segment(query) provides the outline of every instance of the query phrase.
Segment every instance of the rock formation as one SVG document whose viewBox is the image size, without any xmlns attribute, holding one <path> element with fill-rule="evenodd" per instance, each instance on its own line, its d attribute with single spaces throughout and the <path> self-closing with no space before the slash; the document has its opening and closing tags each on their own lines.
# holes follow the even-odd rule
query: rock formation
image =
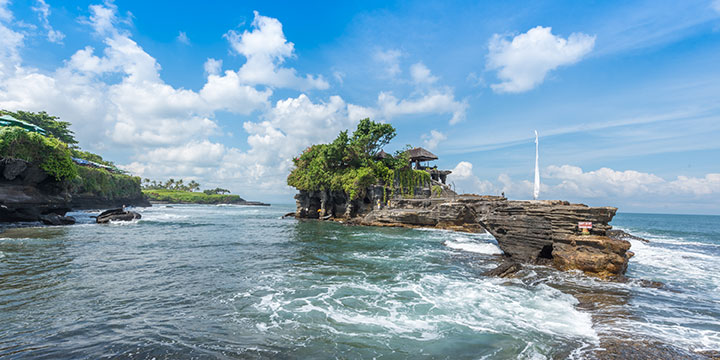
<svg viewBox="0 0 720 360">
<path fill-rule="evenodd" d="M 629 252 L 630 244 L 626 240 L 607 237 L 606 232 L 612 228 L 609 224 L 618 209 L 611 207 L 591 207 L 581 204 L 573 204 L 563 201 L 511 201 L 503 197 L 470 195 L 438 197 L 417 196 L 411 199 L 395 198 L 382 205 L 382 187 L 378 190 L 370 187 L 362 200 L 350 201 L 340 192 L 300 192 L 297 196 L 296 218 L 323 218 L 328 216 L 355 224 L 379 226 L 430 227 L 461 231 L 476 232 L 487 231 L 494 236 L 505 255 L 513 261 L 548 264 L 563 270 L 577 269 L 589 274 L 604 277 L 620 275 L 625 272 L 628 260 L 633 254 Z M 578 227 L 578 222 L 592 222 L 592 227 L 586 235 Z"/>
<path fill-rule="evenodd" d="M 108 223 L 111 221 L 130 221 L 141 218 L 140 214 L 136 212 L 126 210 L 123 208 L 113 209 L 107 210 L 99 214 L 96 219 L 96 223 Z"/>
<path fill-rule="evenodd" d="M 55 225 L 72 223 L 72 221 L 64 215 L 72 209 L 104 208 L 123 205 L 150 206 L 144 197 L 117 199 L 107 199 L 87 194 L 75 194 L 70 191 L 67 183 L 63 181 L 58 181 L 36 165 L 17 159 L 8 159 L 2 158 L 0 162 L 0 222 L 37 221 Z"/>
</svg>

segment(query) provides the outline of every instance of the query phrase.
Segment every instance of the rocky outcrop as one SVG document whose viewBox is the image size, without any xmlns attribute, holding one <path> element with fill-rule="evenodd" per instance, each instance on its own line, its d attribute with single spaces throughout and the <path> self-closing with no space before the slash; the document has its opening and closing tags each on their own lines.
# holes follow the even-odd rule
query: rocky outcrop
<svg viewBox="0 0 720 360">
<path fill-rule="evenodd" d="M 65 181 L 58 181 L 49 175 L 41 168 L 23 160 L 2 158 L 0 162 L 0 222 L 37 221 L 55 225 L 72 223 L 70 219 L 63 216 L 72 209 L 82 209 L 103 208 L 126 205 L 141 206 L 149 206 L 149 202 L 141 195 L 137 197 L 122 199 L 107 199 L 87 194 L 74 194 L 69 190 L 70 186 Z"/>
<path fill-rule="evenodd" d="M 39 216 L 39 220 L 46 225 L 71 225 L 76 223 L 76 219 L 70 216 L 63 216 L 53 213 Z"/>
<path fill-rule="evenodd" d="M 323 218 L 327 216 L 356 224 L 375 226 L 429 227 L 472 232 L 487 231 L 493 235 L 506 256 L 513 261 L 546 264 L 565 270 L 577 269 L 589 274 L 606 277 L 624 274 L 628 260 L 632 255 L 629 242 L 620 238 L 609 238 L 606 232 L 612 228 L 609 224 L 618 209 L 611 207 L 591 207 L 581 204 L 572 204 L 565 201 L 514 201 L 498 196 L 485 196 L 469 195 L 446 197 L 431 197 L 406 199 L 400 198 L 391 199 L 385 204 L 378 202 L 377 190 L 369 189 L 368 194 L 360 204 L 351 202 L 339 211 L 337 203 L 348 204 L 342 195 L 325 192 L 302 192 L 296 196 L 298 203 L 297 218 Z M 586 235 L 578 227 L 578 222 L 592 222 L 592 227 Z"/>
<path fill-rule="evenodd" d="M 63 186 L 40 168 L 23 160 L 9 159 L 0 159 L 0 222 L 33 221 L 39 221 L 41 216 L 51 214 L 63 216 L 70 210 L 70 204 L 71 196 Z"/>
<path fill-rule="evenodd" d="M 131 221 L 137 219 L 141 219 L 141 215 L 136 212 L 126 210 L 123 208 L 113 209 L 107 210 L 98 215 L 96 219 L 96 223 L 108 223 L 112 221 Z"/>
</svg>

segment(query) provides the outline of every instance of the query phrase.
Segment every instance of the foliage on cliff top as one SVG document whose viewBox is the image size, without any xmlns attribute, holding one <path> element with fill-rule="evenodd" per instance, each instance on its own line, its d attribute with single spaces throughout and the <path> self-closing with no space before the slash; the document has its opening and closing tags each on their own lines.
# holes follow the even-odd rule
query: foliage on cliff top
<svg viewBox="0 0 720 360">
<path fill-rule="evenodd" d="M 112 200 L 116 199 L 139 198 L 143 196 L 140 187 L 140 178 L 126 175 L 113 173 L 103 169 L 76 166 L 79 175 L 70 180 L 70 188 L 72 193 L 81 194 L 90 194 L 97 197 Z"/>
<path fill-rule="evenodd" d="M 33 112 L 19 111 L 14 112 L 6 110 L 0 110 L 0 115 L 9 115 L 15 118 L 38 126 L 44 129 L 49 134 L 68 145 L 69 147 L 74 148 L 78 143 L 74 137 L 74 133 L 69 128 L 70 122 L 60 121 L 59 117 L 50 115 L 43 111 L 36 113 Z"/>
<path fill-rule="evenodd" d="M 143 192 L 147 196 L 150 201 L 162 201 L 172 203 L 212 204 L 240 204 L 246 201 L 237 195 L 206 194 L 202 192 L 194 192 L 178 190 L 156 189 L 144 189 Z"/>
<path fill-rule="evenodd" d="M 404 187 L 413 187 L 420 183 L 429 181 L 429 173 L 422 171 L 416 171 L 409 168 L 409 160 L 404 151 L 399 151 L 392 157 L 378 159 L 375 155 L 396 136 L 396 131 L 391 125 L 374 122 L 368 119 L 362 119 L 351 137 L 346 130 L 341 132 L 332 143 L 312 145 L 300 155 L 293 159 L 295 167 L 288 176 L 287 184 L 299 190 L 325 190 L 344 191 L 354 200 L 362 196 L 364 191 L 368 186 L 382 182 L 388 187 L 393 188 L 396 180 L 404 191 Z"/>
<path fill-rule="evenodd" d="M 58 180 L 71 179 L 78 175 L 76 167 L 72 161 L 70 151 L 65 143 L 53 137 L 48 137 L 32 132 L 28 132 L 21 128 L 17 127 L 4 127 L 0 129 L 0 157 L 20 159 L 36 164 Z"/>
</svg>

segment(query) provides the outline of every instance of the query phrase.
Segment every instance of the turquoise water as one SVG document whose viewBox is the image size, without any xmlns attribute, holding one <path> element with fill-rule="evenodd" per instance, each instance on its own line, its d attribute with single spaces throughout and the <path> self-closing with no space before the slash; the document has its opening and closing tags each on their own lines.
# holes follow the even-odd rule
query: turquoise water
<svg viewBox="0 0 720 360">
<path fill-rule="evenodd" d="M 632 278 L 663 281 L 667 286 L 659 289 L 643 287 L 640 282 L 606 283 L 574 273 L 561 273 L 541 267 L 527 267 L 518 279 L 485 278 L 481 273 L 497 265 L 499 250 L 491 236 L 440 231 L 346 226 L 342 224 L 279 218 L 293 206 L 266 207 L 179 205 L 141 209 L 142 221 L 104 225 L 93 224 L 89 213 L 75 213 L 81 224 L 68 227 L 10 228 L 0 236 L 0 358 L 139 358 L 143 359 L 210 358 L 467 358 L 508 359 L 581 358 L 601 344 L 602 339 L 613 336 L 655 339 L 693 350 L 720 349 L 720 264 L 720 217 L 619 214 L 612 224 L 652 240 L 649 244 L 633 241 L 634 256 L 627 274 Z"/>
</svg>

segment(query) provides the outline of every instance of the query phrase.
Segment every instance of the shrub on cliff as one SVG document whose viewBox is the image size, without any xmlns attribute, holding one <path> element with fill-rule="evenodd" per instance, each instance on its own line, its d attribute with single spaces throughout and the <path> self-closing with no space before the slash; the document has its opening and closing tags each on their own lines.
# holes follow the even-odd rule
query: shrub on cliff
<svg viewBox="0 0 720 360">
<path fill-rule="evenodd" d="M 0 129 L 0 157 L 20 159 L 36 164 L 52 176 L 58 180 L 71 179 L 77 176 L 77 172 L 76 167 L 72 161 L 70 151 L 65 143 L 53 137 L 48 137 L 32 132 L 28 132 L 21 128 L 17 127 L 4 127 Z"/>
<path fill-rule="evenodd" d="M 418 185 L 429 182 L 430 178 L 428 172 L 412 170 L 409 166 L 409 161 L 404 151 L 397 152 L 394 157 L 377 158 L 376 154 L 395 137 L 396 131 L 391 125 L 373 122 L 368 119 L 362 119 L 350 137 L 347 131 L 342 131 L 332 143 L 312 145 L 292 161 L 295 167 L 288 176 L 287 184 L 299 190 L 323 190 L 344 191 L 353 200 L 360 198 L 367 187 L 375 184 L 384 183 L 386 190 L 395 191 L 396 185 L 404 195 L 408 195 Z"/>
<path fill-rule="evenodd" d="M 120 174 L 112 173 L 104 169 L 93 168 L 77 166 L 78 176 L 70 180 L 70 184 L 71 192 L 77 194 L 89 194 L 101 198 L 111 200 L 118 199 L 139 198 L 143 196 L 140 186 L 141 178 Z"/>
</svg>

